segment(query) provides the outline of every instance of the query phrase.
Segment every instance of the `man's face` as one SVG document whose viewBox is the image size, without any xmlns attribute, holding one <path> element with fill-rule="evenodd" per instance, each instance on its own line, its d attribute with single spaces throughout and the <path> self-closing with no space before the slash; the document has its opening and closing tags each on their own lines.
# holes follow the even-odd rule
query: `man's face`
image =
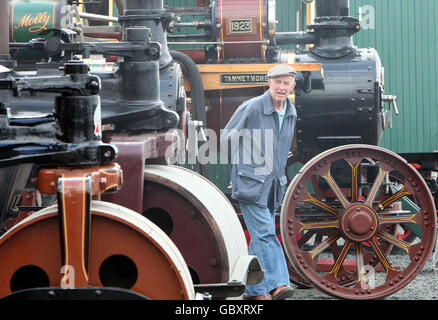
<svg viewBox="0 0 438 320">
<path fill-rule="evenodd" d="M 293 76 L 281 76 L 277 77 L 268 79 L 268 83 L 271 97 L 273 101 L 274 105 L 281 105 L 287 99 L 289 95 L 293 90 L 296 84 L 295 80 Z"/>
</svg>

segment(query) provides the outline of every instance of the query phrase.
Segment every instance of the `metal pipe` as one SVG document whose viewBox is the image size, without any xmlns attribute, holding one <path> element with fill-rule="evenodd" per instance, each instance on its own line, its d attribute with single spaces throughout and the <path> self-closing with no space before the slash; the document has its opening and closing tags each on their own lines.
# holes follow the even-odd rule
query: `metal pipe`
<svg viewBox="0 0 438 320">
<path fill-rule="evenodd" d="M 269 42 L 269 40 L 262 40 L 258 41 L 225 41 L 227 42 L 222 41 L 212 42 L 214 41 L 208 42 L 168 42 L 168 44 L 173 44 L 171 45 L 180 44 L 194 44 L 213 45 L 220 45 L 222 46 L 226 44 L 256 44 L 254 43 L 268 44 Z"/>
<path fill-rule="evenodd" d="M 199 21 L 195 21 L 193 22 L 176 22 L 172 25 L 176 28 L 185 27 L 194 27 L 198 29 L 203 28 L 210 28 L 212 27 L 212 23 L 210 22 Z"/>
<path fill-rule="evenodd" d="M 116 39 L 120 41 L 122 40 L 122 33 L 120 32 L 106 32 L 96 33 L 88 32 L 84 32 L 84 36 L 86 37 L 95 38 L 114 39 Z"/>
<path fill-rule="evenodd" d="M 310 32 L 276 32 L 275 35 L 275 41 L 276 45 L 283 45 L 304 44 L 313 44 L 317 43 L 318 40 L 314 33 Z"/>
<path fill-rule="evenodd" d="M 349 16 L 349 0 L 317 0 L 315 4 L 316 6 L 316 15 L 317 17 L 328 16 Z"/>
<path fill-rule="evenodd" d="M 118 22 L 118 17 L 114 17 L 96 14 L 83 12 L 79 12 L 79 16 L 82 18 L 85 18 L 91 20 L 99 21 Z"/>
</svg>

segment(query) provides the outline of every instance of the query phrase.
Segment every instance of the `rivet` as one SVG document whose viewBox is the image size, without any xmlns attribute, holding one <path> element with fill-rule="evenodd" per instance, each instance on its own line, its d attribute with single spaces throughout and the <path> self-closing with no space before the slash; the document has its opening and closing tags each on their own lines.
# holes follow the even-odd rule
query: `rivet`
<svg viewBox="0 0 438 320">
<path fill-rule="evenodd" d="M 96 296 L 101 296 L 102 295 L 102 291 L 101 290 L 97 290 L 94 292 Z"/>
</svg>

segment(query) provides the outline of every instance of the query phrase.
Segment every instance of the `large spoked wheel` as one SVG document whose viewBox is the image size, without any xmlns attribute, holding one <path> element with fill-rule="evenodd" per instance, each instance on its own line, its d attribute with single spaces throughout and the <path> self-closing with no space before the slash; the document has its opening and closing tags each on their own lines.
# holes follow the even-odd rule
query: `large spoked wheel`
<svg viewBox="0 0 438 320">
<path fill-rule="evenodd" d="M 87 270 L 89 287 L 103 287 L 119 288 L 131 291 L 149 299 L 195 299 L 194 288 L 188 268 L 180 252 L 168 237 L 154 224 L 137 213 L 117 205 L 93 200 L 91 204 L 91 221 L 89 246 L 88 267 L 84 266 Z M 17 224 L 0 238 L 0 258 L 3 262 L 0 267 L 0 297 L 31 288 L 59 287 L 63 285 L 63 272 L 67 266 L 62 265 L 60 234 L 59 230 L 59 216 L 57 206 L 51 206 L 34 214 Z M 83 270 L 70 270 L 69 289 L 74 287 L 74 274 Z"/>
<path fill-rule="evenodd" d="M 383 148 L 369 145 L 347 145 L 328 150 L 315 157 L 306 164 L 295 177 L 287 190 L 282 208 L 280 220 L 283 243 L 289 259 L 296 270 L 323 292 L 339 298 L 354 299 L 373 299 L 385 297 L 396 292 L 405 286 L 414 278 L 427 262 L 433 248 L 436 230 L 435 206 L 430 191 L 419 173 L 408 164 L 403 158 L 392 152 Z M 413 226 L 419 230 L 417 239 L 410 244 L 396 237 L 394 232 L 398 226 Z M 415 199 L 415 206 L 403 206 L 404 198 Z M 390 254 L 392 246 L 399 247 L 401 253 L 396 256 Z M 320 268 L 320 261 L 332 261 L 327 268 Z M 397 183 L 389 177 L 393 175 L 398 176 Z"/>
</svg>

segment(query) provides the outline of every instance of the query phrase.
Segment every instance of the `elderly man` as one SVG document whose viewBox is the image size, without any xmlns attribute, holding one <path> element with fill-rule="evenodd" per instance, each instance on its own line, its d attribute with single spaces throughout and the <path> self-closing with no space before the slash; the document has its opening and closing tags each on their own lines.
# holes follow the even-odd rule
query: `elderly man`
<svg viewBox="0 0 438 320">
<path fill-rule="evenodd" d="M 246 101 L 240 105 L 222 132 L 221 137 L 221 145 L 224 151 L 230 155 L 232 164 L 232 198 L 238 200 L 246 226 L 251 238 L 249 253 L 257 256 L 265 272 L 264 280 L 257 284 L 247 286 L 244 298 L 248 300 L 278 300 L 290 298 L 293 294 L 293 290 L 290 286 L 289 275 L 287 265 L 282 247 L 276 235 L 275 224 L 275 213 L 282 201 L 287 181 L 285 170 L 288 155 L 291 145 L 297 116 L 295 107 L 288 98 L 295 86 L 295 69 L 288 65 L 281 64 L 270 69 L 268 73 L 268 80 L 269 90 L 262 95 Z"/>
</svg>

